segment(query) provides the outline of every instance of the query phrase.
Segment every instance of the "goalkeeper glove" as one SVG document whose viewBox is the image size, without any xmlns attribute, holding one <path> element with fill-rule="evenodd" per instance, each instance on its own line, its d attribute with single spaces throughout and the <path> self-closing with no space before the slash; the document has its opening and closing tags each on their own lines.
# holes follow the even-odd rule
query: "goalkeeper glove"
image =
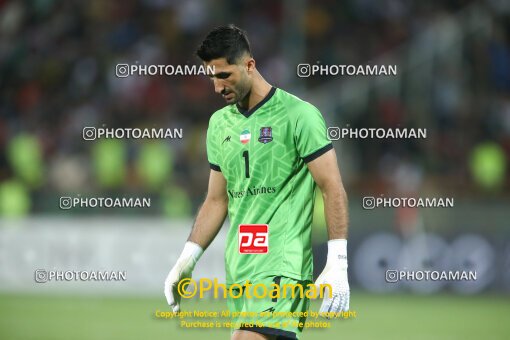
<svg viewBox="0 0 510 340">
<path fill-rule="evenodd" d="M 328 287 L 325 288 L 324 299 L 319 312 L 333 312 L 348 311 L 349 309 L 350 292 L 347 271 L 348 266 L 347 261 L 347 240 L 345 239 L 328 240 L 328 250 L 327 261 L 324 269 L 318 278 L 315 283 L 317 289 L 320 293 L 320 284 L 329 284 L 333 290 L 330 292 Z"/>
<path fill-rule="evenodd" d="M 197 262 L 204 251 L 198 244 L 187 241 L 183 250 L 175 265 L 170 271 L 165 281 L 164 292 L 168 303 L 174 312 L 178 312 L 180 309 L 180 304 L 181 296 L 178 291 L 178 285 L 181 280 L 187 278 L 191 278 L 191 274 Z"/>
</svg>

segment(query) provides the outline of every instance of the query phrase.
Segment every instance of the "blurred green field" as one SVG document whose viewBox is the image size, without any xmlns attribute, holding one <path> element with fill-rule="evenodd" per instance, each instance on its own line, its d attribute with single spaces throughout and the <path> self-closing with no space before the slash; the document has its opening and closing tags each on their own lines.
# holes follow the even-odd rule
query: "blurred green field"
<svg viewBox="0 0 510 340">
<path fill-rule="evenodd" d="M 120 298 L 7 295 L 0 295 L 0 339 L 14 340 L 105 339 L 205 339 L 212 340 L 229 338 L 229 331 L 225 329 L 181 329 L 177 320 L 157 319 L 154 315 L 156 310 L 168 310 L 164 298 Z M 417 296 L 413 295 L 375 295 L 353 291 L 351 301 L 351 309 L 357 312 L 357 318 L 345 320 L 334 320 L 330 329 L 306 329 L 301 339 L 309 340 L 318 339 L 324 340 L 341 338 L 351 340 L 366 339 L 510 339 L 510 297 L 503 295 L 486 295 L 469 297 L 454 295 Z M 227 306 L 221 301 L 208 300 L 203 302 L 185 301 L 183 310 L 211 310 L 220 311 Z M 313 310 L 318 310 L 318 300 L 312 304 Z"/>
</svg>

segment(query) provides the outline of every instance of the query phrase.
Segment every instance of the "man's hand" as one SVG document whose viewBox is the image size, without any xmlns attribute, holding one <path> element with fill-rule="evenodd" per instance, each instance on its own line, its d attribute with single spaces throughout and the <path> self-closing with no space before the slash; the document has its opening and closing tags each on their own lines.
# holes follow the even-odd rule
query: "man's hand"
<svg viewBox="0 0 510 340">
<path fill-rule="evenodd" d="M 347 240 L 343 239 L 328 240 L 328 249 L 327 262 L 325 268 L 318 278 L 315 283 L 317 289 L 320 293 L 320 284 L 329 284 L 332 288 L 332 292 L 329 292 L 329 288 L 325 288 L 324 299 L 319 312 L 333 312 L 348 311 L 349 309 L 350 292 L 347 271 Z"/>
<path fill-rule="evenodd" d="M 180 309 L 180 303 L 181 297 L 178 291 L 178 285 L 181 280 L 186 278 L 190 278 L 195 265 L 202 254 L 203 250 L 198 244 L 188 241 L 185 245 L 182 253 L 174 266 L 169 273 L 165 281 L 164 292 L 168 303 L 174 312 L 178 312 Z"/>
</svg>

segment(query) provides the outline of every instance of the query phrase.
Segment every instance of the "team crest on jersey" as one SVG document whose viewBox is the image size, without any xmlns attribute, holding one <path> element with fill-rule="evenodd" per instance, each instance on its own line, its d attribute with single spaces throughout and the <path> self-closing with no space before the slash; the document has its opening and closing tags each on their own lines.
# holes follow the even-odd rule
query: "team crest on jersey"
<svg viewBox="0 0 510 340">
<path fill-rule="evenodd" d="M 273 140 L 272 133 L 272 128 L 270 127 L 262 127 L 260 130 L 260 135 L 258 139 L 258 141 L 264 144 L 271 142 Z"/>
</svg>

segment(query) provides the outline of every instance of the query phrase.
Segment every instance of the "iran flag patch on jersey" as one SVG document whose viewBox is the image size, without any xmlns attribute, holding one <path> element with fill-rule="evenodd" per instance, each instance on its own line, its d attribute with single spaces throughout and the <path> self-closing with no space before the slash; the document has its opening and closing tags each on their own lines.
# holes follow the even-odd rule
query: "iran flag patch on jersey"
<svg viewBox="0 0 510 340">
<path fill-rule="evenodd" d="M 246 144 L 250 141 L 251 137 L 249 130 L 245 129 L 245 130 L 241 132 L 240 139 L 240 140 L 242 144 Z"/>
</svg>

